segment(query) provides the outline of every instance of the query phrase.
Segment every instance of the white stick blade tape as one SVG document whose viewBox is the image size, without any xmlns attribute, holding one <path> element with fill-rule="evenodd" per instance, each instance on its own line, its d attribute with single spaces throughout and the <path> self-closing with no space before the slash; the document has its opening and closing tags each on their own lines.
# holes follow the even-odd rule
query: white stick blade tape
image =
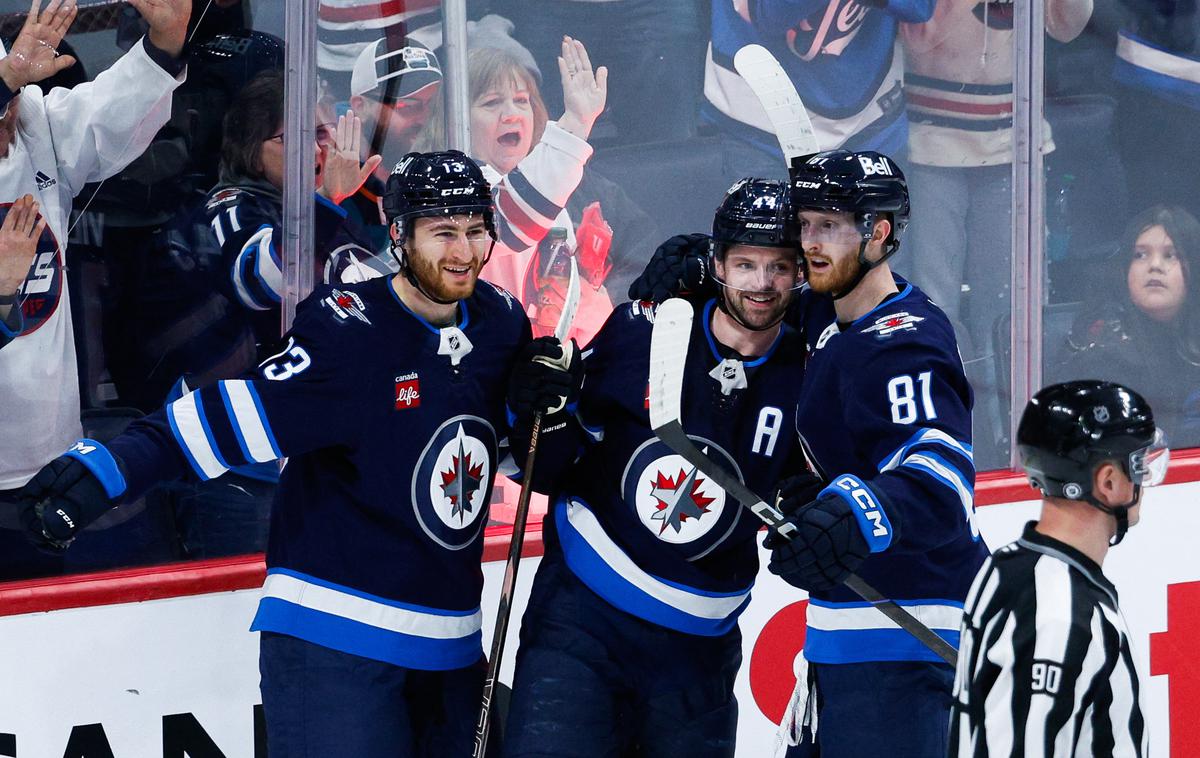
<svg viewBox="0 0 1200 758">
<path fill-rule="evenodd" d="M 561 344 L 565 344 L 576 314 L 580 299 L 580 284 L 577 261 L 574 256 L 570 256 L 570 272 L 568 288 L 556 327 L 554 335 Z"/>
<path fill-rule="evenodd" d="M 786 161 L 790 164 L 792 157 L 816 153 L 820 150 L 809 115 L 791 80 L 776 59 L 761 45 L 753 44 L 741 48 L 734 56 L 734 67 L 755 93 L 775 131 Z"/>
<path fill-rule="evenodd" d="M 671 421 L 680 419 L 684 373 L 694 314 L 692 305 L 684 299 L 672 298 L 659 305 L 655 311 L 654 324 L 651 338 L 649 388 L 649 407 L 651 427 L 657 428 Z"/>
</svg>

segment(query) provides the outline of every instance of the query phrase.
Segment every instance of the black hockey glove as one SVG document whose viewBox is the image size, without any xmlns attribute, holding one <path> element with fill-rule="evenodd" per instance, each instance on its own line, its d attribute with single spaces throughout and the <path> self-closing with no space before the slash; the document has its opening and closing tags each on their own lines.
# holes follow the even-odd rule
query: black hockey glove
<svg viewBox="0 0 1200 758">
<path fill-rule="evenodd" d="M 125 479 L 116 460 L 103 445 L 93 440 L 85 439 L 79 441 L 66 453 L 47 464 L 16 494 L 21 503 L 21 518 L 27 538 L 37 547 L 47 552 L 58 553 L 65 551 L 77 533 L 117 504 L 117 500 L 126 488 Z"/>
<path fill-rule="evenodd" d="M 768 569 L 794 586 L 810 591 L 826 591 L 842 583 L 850 573 L 855 572 L 870 553 L 886 550 L 898 536 L 898 523 L 895 512 L 888 511 L 881 495 L 853 475 L 842 475 L 821 491 L 814 500 L 795 509 L 785 520 L 797 527 L 790 540 L 773 531 L 766 538 L 763 546 L 773 551 Z"/>
<path fill-rule="evenodd" d="M 808 471 L 780 480 L 776 487 L 772 501 L 777 509 L 785 516 L 790 516 L 802 507 L 813 501 L 826 485 L 819 477 Z"/>
<path fill-rule="evenodd" d="M 707 266 L 710 236 L 706 234 L 674 235 L 657 248 L 642 273 L 630 285 L 628 293 L 631 300 L 660 303 L 672 297 L 683 294 L 710 295 L 715 291 Z"/>
<path fill-rule="evenodd" d="M 541 337 L 530 342 L 520 353 L 510 377 L 508 393 L 508 407 L 517 419 L 514 426 L 531 422 L 537 413 L 554 414 L 576 403 L 584 374 L 583 362 L 573 340 L 563 346 L 553 337 Z"/>
</svg>

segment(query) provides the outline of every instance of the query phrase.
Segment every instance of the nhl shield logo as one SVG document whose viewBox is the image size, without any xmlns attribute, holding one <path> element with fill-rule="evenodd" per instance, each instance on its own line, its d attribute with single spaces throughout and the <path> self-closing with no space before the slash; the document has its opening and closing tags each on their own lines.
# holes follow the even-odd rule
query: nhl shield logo
<svg viewBox="0 0 1200 758">
<path fill-rule="evenodd" d="M 479 417 L 464 415 L 445 421 L 432 436 L 422 453 L 414 470 L 411 497 L 417 521 L 430 539 L 450 550 L 462 549 L 472 543 L 485 524 L 492 489 L 497 442 L 494 430 L 489 423 Z"/>
<path fill-rule="evenodd" d="M 622 481 L 622 490 L 626 504 L 633 507 L 642 525 L 658 539 L 669 544 L 682 546 L 689 559 L 694 559 L 708 553 L 731 533 L 739 511 L 736 504 L 729 503 L 726 492 L 703 473 L 656 439 L 651 439 L 642 444 L 629 459 Z M 728 454 L 713 442 L 697 437 L 691 437 L 704 452 L 741 476 L 740 470 Z"/>
</svg>

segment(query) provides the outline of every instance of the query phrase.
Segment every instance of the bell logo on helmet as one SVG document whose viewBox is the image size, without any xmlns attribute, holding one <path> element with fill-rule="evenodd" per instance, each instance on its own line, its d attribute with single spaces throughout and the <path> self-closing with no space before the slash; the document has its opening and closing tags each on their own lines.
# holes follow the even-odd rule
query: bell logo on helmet
<svg viewBox="0 0 1200 758">
<path fill-rule="evenodd" d="M 873 161 L 869 156 L 858 156 L 858 160 L 863 170 L 865 176 L 879 175 L 886 176 L 893 176 L 894 172 L 889 162 L 885 157 L 881 156 L 879 161 Z"/>
</svg>

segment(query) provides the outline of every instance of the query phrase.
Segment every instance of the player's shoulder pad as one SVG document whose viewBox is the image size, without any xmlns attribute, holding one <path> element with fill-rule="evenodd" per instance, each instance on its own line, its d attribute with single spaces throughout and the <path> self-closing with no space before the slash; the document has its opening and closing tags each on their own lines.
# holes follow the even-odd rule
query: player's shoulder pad
<svg viewBox="0 0 1200 758">
<path fill-rule="evenodd" d="M 481 279 L 477 282 L 474 295 L 481 303 L 486 305 L 502 303 L 507 310 L 514 311 L 521 310 L 520 304 L 515 295 L 502 286 L 487 280 Z"/>
<path fill-rule="evenodd" d="M 341 283 L 320 285 L 297 308 L 296 324 L 300 323 L 302 317 L 321 324 L 320 329 L 336 328 L 341 332 L 348 328 L 352 331 L 373 328 L 374 302 L 380 279 L 371 279 L 363 282 L 347 284 Z"/>
</svg>

